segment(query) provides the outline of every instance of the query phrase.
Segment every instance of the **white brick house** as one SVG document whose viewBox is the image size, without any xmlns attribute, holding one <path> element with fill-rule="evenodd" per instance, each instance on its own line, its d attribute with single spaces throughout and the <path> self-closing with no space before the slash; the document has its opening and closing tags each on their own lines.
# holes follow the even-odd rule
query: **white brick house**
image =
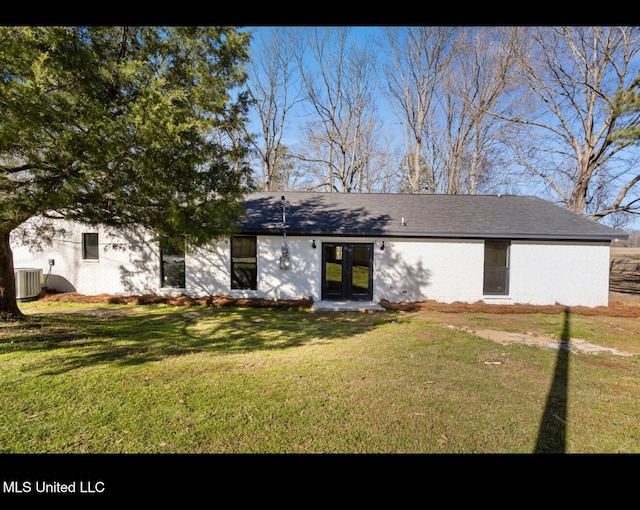
<svg viewBox="0 0 640 510">
<path fill-rule="evenodd" d="M 90 294 L 183 294 L 193 297 L 220 295 L 249 298 L 286 299 L 312 298 L 314 303 L 355 302 L 374 305 L 384 299 L 393 302 L 418 301 L 512 303 L 599 306 L 608 304 L 610 243 L 613 239 L 626 237 L 624 233 L 568 211 L 536 197 L 518 196 L 367 194 L 282 192 L 253 194 L 246 200 L 246 217 L 241 221 L 239 234 L 192 251 L 162 248 L 143 232 L 111 232 L 106 229 L 58 222 L 68 232 L 40 251 L 23 246 L 17 238 L 12 240 L 15 268 L 41 268 L 47 288 Z"/>
</svg>

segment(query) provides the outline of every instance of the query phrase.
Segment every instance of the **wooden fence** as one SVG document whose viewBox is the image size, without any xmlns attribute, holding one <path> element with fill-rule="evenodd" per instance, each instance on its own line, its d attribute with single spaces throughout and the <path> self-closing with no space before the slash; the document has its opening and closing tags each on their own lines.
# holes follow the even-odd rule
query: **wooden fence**
<svg viewBox="0 0 640 510">
<path fill-rule="evenodd" d="M 630 259 L 612 258 L 610 264 L 610 291 L 640 294 L 640 260 L 636 259 Z"/>
</svg>

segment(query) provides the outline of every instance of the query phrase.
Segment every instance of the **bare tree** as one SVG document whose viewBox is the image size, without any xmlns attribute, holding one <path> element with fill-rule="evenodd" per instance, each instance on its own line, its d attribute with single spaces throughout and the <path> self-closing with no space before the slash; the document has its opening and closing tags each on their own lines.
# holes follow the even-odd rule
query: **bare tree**
<svg viewBox="0 0 640 510">
<path fill-rule="evenodd" d="M 454 55 L 438 93 L 440 99 L 437 104 L 441 114 L 429 117 L 426 131 L 432 134 L 427 155 L 428 166 L 435 169 L 434 173 L 438 178 L 435 189 L 448 194 L 485 192 L 495 185 L 501 185 L 499 168 L 504 165 L 504 152 L 502 141 L 506 135 L 505 122 L 489 114 L 489 110 L 503 111 L 511 106 L 514 97 L 510 94 L 512 87 L 512 70 L 514 66 L 514 48 L 518 45 L 515 31 L 510 28 L 467 28 L 459 30 L 452 50 Z"/>
<path fill-rule="evenodd" d="M 522 27 L 522 37 L 530 41 L 531 47 L 520 54 L 519 63 L 521 86 L 537 95 L 537 110 L 534 115 L 498 114 L 519 126 L 520 135 L 513 145 L 521 165 L 541 182 L 549 193 L 570 210 L 600 220 L 606 217 L 620 225 L 620 218 L 640 213 L 638 150 L 632 140 L 616 138 L 616 134 L 638 124 L 640 113 L 621 107 L 620 102 L 631 93 L 637 69 L 631 68 L 640 47 L 638 27 L 597 27 Z"/>
<path fill-rule="evenodd" d="M 277 169 L 270 183 L 270 190 L 280 190 L 285 191 L 305 189 L 310 186 L 303 170 L 300 165 L 298 157 L 291 153 L 288 147 L 281 145 L 278 150 L 277 159 L 278 164 Z"/>
<path fill-rule="evenodd" d="M 366 126 L 360 149 L 362 156 L 362 165 L 360 182 L 358 191 L 370 193 L 374 192 L 385 193 L 395 192 L 398 188 L 398 174 L 396 164 L 398 157 L 394 148 L 394 142 L 393 133 L 387 129 L 381 129 L 381 123 L 371 121 Z"/>
<path fill-rule="evenodd" d="M 425 164 L 423 150 L 427 138 L 432 137 L 432 133 L 428 132 L 429 116 L 434 114 L 437 88 L 450 64 L 452 56 L 452 43 L 455 36 L 455 27 L 439 27 L 418 26 L 414 27 L 390 27 L 385 29 L 387 42 L 391 53 L 389 62 L 385 69 L 388 90 L 400 121 L 404 129 L 406 149 L 403 163 L 408 172 L 409 190 L 413 193 L 424 191 L 436 193 L 436 178 L 433 167 Z"/>
<path fill-rule="evenodd" d="M 371 178 L 371 167 L 376 155 L 376 132 L 380 131 L 374 94 L 375 55 L 370 48 L 349 42 L 350 29 L 346 27 L 314 27 L 307 35 L 306 45 L 299 48 L 297 59 L 306 95 L 306 102 L 310 118 L 306 124 L 306 150 L 301 155 L 307 166 L 319 179 L 318 187 L 331 191 L 356 192 L 374 188 L 373 184 L 366 181 Z"/>
<path fill-rule="evenodd" d="M 263 173 L 263 188 L 268 191 L 288 188 L 292 162 L 285 160 L 291 154 L 284 145 L 283 140 L 284 132 L 292 110 L 301 100 L 296 88 L 297 75 L 294 54 L 296 32 L 284 27 L 271 27 L 267 31 L 263 30 L 253 34 L 256 39 L 252 45 L 252 58 L 248 73 L 250 89 L 261 131 L 258 137 L 252 137 L 253 147 L 261 162 Z"/>
</svg>

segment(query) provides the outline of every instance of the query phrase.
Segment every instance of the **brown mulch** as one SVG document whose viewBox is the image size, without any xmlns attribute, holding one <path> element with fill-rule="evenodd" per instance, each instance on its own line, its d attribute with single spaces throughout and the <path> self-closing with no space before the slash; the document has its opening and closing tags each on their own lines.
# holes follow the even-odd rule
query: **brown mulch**
<svg viewBox="0 0 640 510">
<path fill-rule="evenodd" d="M 118 304 L 144 305 L 151 304 L 165 304 L 175 306 L 202 306 L 229 307 L 233 306 L 242 307 L 269 308 L 310 308 L 312 304 L 312 299 L 286 300 L 249 299 L 234 298 L 229 296 L 208 296 L 200 298 L 194 298 L 183 295 L 177 296 L 144 295 L 136 296 L 125 296 L 108 294 L 86 295 L 73 292 L 71 293 L 42 293 L 38 300 L 48 302 L 64 302 L 87 303 Z"/>
<path fill-rule="evenodd" d="M 550 305 L 538 305 L 516 304 L 504 305 L 488 304 L 481 301 L 473 303 L 454 302 L 449 304 L 432 301 L 413 303 L 393 303 L 383 300 L 379 303 L 387 310 L 416 311 L 435 311 L 453 313 L 473 312 L 478 313 L 509 314 L 530 314 L 534 313 L 551 314 L 560 314 L 568 310 L 573 314 L 589 316 L 632 317 L 640 317 L 640 300 L 622 300 L 610 300 L 608 306 L 590 307 L 579 306 L 569 307 L 560 304 Z"/>
<path fill-rule="evenodd" d="M 142 295 L 138 296 L 125 296 L 109 294 L 87 295 L 76 293 L 51 293 L 43 292 L 38 299 L 42 302 L 66 302 L 143 305 L 150 304 L 165 304 L 175 306 L 249 307 L 256 308 L 310 308 L 314 301 L 310 298 L 291 300 L 279 300 L 235 298 L 228 296 L 208 296 L 200 298 L 194 298 L 183 295 L 175 296 Z M 488 304 L 481 301 L 474 303 L 455 302 L 451 303 L 443 303 L 435 301 L 413 302 L 392 302 L 383 299 L 379 304 L 387 310 L 398 311 L 436 311 L 452 313 L 468 312 L 502 314 L 526 314 L 533 313 L 556 314 L 564 313 L 567 307 L 561 304 L 551 305 L 537 305 L 515 304 L 506 305 Z M 611 293 L 609 306 L 593 307 L 576 306 L 570 308 L 571 313 L 583 315 L 599 315 L 619 317 L 640 317 L 640 294 L 631 294 Z"/>
</svg>

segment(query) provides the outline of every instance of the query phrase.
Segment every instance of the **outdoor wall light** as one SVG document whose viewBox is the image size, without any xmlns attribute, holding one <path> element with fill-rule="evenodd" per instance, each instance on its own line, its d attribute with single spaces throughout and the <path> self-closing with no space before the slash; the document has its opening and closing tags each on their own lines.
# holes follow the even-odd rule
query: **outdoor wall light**
<svg viewBox="0 0 640 510">
<path fill-rule="evenodd" d="M 315 240 L 312 240 L 312 244 L 311 245 L 313 249 L 316 249 L 316 245 L 317 247 Z"/>
<path fill-rule="evenodd" d="M 386 242 L 382 241 L 380 246 L 380 250 L 383 251 L 385 250 L 385 243 Z"/>
</svg>

